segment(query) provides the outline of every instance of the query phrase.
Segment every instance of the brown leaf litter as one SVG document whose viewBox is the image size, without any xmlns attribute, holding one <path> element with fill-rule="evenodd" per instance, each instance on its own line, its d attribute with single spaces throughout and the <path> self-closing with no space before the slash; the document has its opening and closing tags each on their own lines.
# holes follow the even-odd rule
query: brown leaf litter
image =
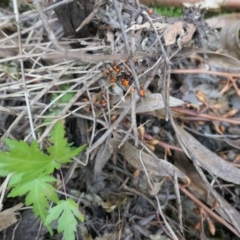
<svg viewBox="0 0 240 240">
<path fill-rule="evenodd" d="M 0 72 L 1 106 L 0 110 L 2 138 L 6 136 L 31 142 L 35 136 L 43 149 L 48 141 L 48 135 L 57 119 L 65 119 L 68 140 L 77 146 L 87 143 L 88 147 L 85 153 L 78 156 L 70 166 L 63 166 L 64 179 L 58 180 L 65 183 L 68 196 L 76 200 L 85 216 L 86 222 L 79 225 L 77 235 L 79 239 L 150 239 L 201 239 L 214 235 L 221 239 L 239 237 L 239 152 L 239 95 L 240 62 L 239 57 L 238 20 L 226 16 L 224 21 L 213 20 L 204 21 L 205 10 L 198 8 L 186 8 L 181 18 L 167 18 L 157 15 L 147 7 L 134 0 L 124 1 L 88 1 L 75 0 L 59 2 L 49 1 L 34 3 L 29 1 L 19 16 L 18 28 L 15 27 L 13 9 L 9 8 L 9 12 L 1 12 L 0 21 L 1 32 L 0 39 Z M 13 202 L 5 198 L 3 214 L 9 208 L 15 209 Z M 12 219 L 4 221 L 3 230 L 16 221 L 15 214 L 11 213 Z M 71 98 L 66 102 L 59 102 L 54 96 L 60 98 L 71 93 Z M 23 215 L 21 231 L 30 227 Z M 50 112 L 56 112 L 55 116 L 48 117 Z M 38 231 L 47 237 L 45 231 Z M 18 61 L 23 61 L 22 69 Z"/>
</svg>

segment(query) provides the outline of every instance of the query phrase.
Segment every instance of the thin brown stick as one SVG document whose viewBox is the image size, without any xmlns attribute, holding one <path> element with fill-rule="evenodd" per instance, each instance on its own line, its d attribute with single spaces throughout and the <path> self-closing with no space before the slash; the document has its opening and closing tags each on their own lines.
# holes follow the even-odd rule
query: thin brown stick
<svg viewBox="0 0 240 240">
<path fill-rule="evenodd" d="M 34 130 L 33 121 L 31 110 L 29 102 L 28 94 L 27 89 L 25 75 L 23 60 L 24 59 L 20 59 L 20 63 L 22 76 L 22 80 L 24 92 L 25 99 L 27 112 L 28 114 L 31 131 L 31 132 L 33 139 L 36 139 L 36 135 Z M 18 39 L 18 43 L 19 51 L 20 55 L 22 55 L 22 51 L 21 38 L 20 28 L 19 24 L 17 24 Z M 14 6 L 14 10 L 16 17 L 16 21 L 18 22 L 19 20 L 19 15 L 17 1 L 15 0 L 13 2 Z"/>
<path fill-rule="evenodd" d="M 102 75 L 103 74 L 99 74 L 85 84 L 74 96 L 70 101 L 68 105 L 62 110 L 59 117 L 61 117 L 66 114 L 66 113 L 76 101 L 85 91 L 85 89 L 89 87 L 98 80 Z M 47 127 L 42 135 L 39 139 L 38 141 L 41 143 L 43 140 L 49 133 L 55 124 L 58 120 L 59 119 L 56 119 Z"/>
<path fill-rule="evenodd" d="M 43 25 L 48 34 L 49 40 L 52 41 L 52 42 L 58 51 L 65 53 L 66 51 L 66 49 L 61 46 L 58 42 L 58 41 L 55 36 L 55 35 L 51 29 L 50 27 L 47 19 L 46 16 L 43 11 L 38 0 L 35 0 L 34 3 L 35 7 L 36 5 L 36 9 L 37 9 L 42 20 Z"/>
<path fill-rule="evenodd" d="M 179 117 L 184 119 L 188 117 L 185 115 L 195 116 L 197 118 L 209 120 L 214 121 L 226 122 L 234 124 L 240 124 L 240 118 L 229 118 L 218 116 L 208 115 L 210 114 L 197 113 L 196 111 L 192 110 L 186 109 L 175 107 L 174 107 L 170 109 L 174 112 L 172 113 L 178 113 L 185 114 L 181 116 L 181 114 Z"/>
<path fill-rule="evenodd" d="M 171 69 L 171 73 L 174 74 L 201 74 L 201 73 L 213 75 L 227 77 L 225 78 L 234 77 L 240 77 L 240 72 L 236 72 L 236 73 L 233 72 L 229 73 L 227 72 L 213 71 L 206 70 L 205 68 L 198 68 L 194 69 Z"/>
<path fill-rule="evenodd" d="M 211 217 L 214 219 L 218 222 L 225 226 L 237 236 L 240 237 L 240 235 L 236 230 L 236 229 L 231 226 L 227 221 L 219 216 L 214 212 L 210 209 L 198 199 L 186 189 L 186 188 L 179 184 L 179 189 L 187 196 L 196 204 L 200 207 L 204 209 L 209 215 Z"/>
<path fill-rule="evenodd" d="M 108 129 L 94 144 L 88 148 L 87 153 L 88 154 L 101 144 L 112 132 L 117 125 L 118 127 L 118 125 L 128 113 L 130 111 L 131 107 L 131 105 L 128 105 L 120 115 L 117 119 Z"/>
<path fill-rule="evenodd" d="M 66 4 L 69 3 L 73 2 L 75 0 L 64 0 L 57 2 L 52 4 L 52 5 L 49 6 L 44 9 L 43 10 L 44 14 L 45 13 L 49 11 L 54 10 L 54 9 Z M 29 21 L 30 19 L 38 17 L 40 14 L 35 12 L 34 10 L 34 12 L 30 14 L 29 12 L 26 17 L 25 15 L 24 17 L 24 15 L 20 17 L 20 19 L 19 23 L 26 21 Z"/>
<path fill-rule="evenodd" d="M 140 86 L 137 75 L 135 69 L 134 63 L 132 57 L 133 51 L 131 50 L 130 52 L 130 48 L 129 46 L 127 37 L 126 32 L 124 26 L 122 17 L 118 7 L 117 4 L 116 0 L 113 0 L 114 7 L 117 14 L 118 21 L 120 25 L 123 36 L 124 43 L 128 54 L 130 55 L 129 60 L 129 62 L 132 74 L 133 77 L 138 90 L 138 91 L 140 90 Z M 131 116 L 132 120 L 131 124 L 133 129 L 135 145 L 136 146 L 138 145 L 138 141 L 137 126 L 136 122 L 135 105 L 139 97 L 135 96 L 135 93 L 134 92 L 132 95 L 131 105 L 132 107 L 132 112 Z"/>
<path fill-rule="evenodd" d="M 183 228 L 182 213 L 182 206 L 181 201 L 180 194 L 178 186 L 178 181 L 176 173 L 172 174 L 175 176 L 173 176 L 174 182 L 174 186 L 177 202 L 178 215 L 179 225 L 180 225 L 179 227 L 181 232 L 183 233 Z"/>
<path fill-rule="evenodd" d="M 84 18 L 84 20 L 80 25 L 75 31 L 77 32 L 79 31 L 86 25 L 91 21 L 98 12 L 103 2 L 103 0 L 98 0 L 93 7 L 93 10 L 85 20 Z"/>
</svg>

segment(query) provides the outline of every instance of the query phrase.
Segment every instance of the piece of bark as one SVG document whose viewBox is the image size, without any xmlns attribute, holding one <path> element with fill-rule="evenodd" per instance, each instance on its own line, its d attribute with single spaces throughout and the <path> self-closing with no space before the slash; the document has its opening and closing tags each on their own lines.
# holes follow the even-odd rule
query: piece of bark
<svg viewBox="0 0 240 240">
<path fill-rule="evenodd" d="M 82 0 L 74 0 L 74 1 L 67 4 L 61 6 L 55 9 L 55 12 L 58 18 L 58 19 L 62 26 L 66 37 L 73 38 L 84 38 L 89 36 L 90 34 L 88 25 L 85 25 L 80 31 L 76 32 L 75 29 L 77 29 L 84 20 L 91 12 L 95 1 L 93 0 L 88 1 Z"/>
</svg>

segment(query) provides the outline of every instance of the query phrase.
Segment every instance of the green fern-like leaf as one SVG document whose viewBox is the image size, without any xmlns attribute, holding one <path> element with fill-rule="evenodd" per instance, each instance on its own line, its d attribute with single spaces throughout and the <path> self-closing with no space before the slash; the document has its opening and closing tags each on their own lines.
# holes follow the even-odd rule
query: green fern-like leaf
<svg viewBox="0 0 240 240">
<path fill-rule="evenodd" d="M 20 174 L 24 178 L 25 176 L 25 182 L 32 180 L 37 177 L 42 175 L 51 174 L 55 169 L 59 169 L 61 165 L 58 162 L 54 161 L 53 157 L 47 155 L 41 152 L 38 146 L 38 144 L 35 140 L 30 146 L 26 142 L 7 139 L 4 139 L 4 141 L 9 147 L 9 152 L 0 152 L 0 173 L 3 177 L 12 172 L 16 174 Z"/>
<path fill-rule="evenodd" d="M 56 203 L 59 201 L 55 189 L 50 183 L 56 181 L 55 179 L 49 176 L 41 176 L 29 182 L 28 182 L 16 185 L 9 195 L 9 197 L 13 197 L 20 196 L 27 194 L 27 196 L 25 202 L 27 206 L 33 205 L 33 210 L 35 214 L 35 216 L 40 217 L 44 223 L 47 215 L 47 211 L 49 207 L 49 201 L 52 201 Z"/>
<path fill-rule="evenodd" d="M 51 212 L 55 211 L 55 215 L 60 216 L 59 223 L 59 232 L 64 232 L 64 236 L 70 236 L 64 239 L 73 239 L 74 233 L 76 229 L 77 219 L 83 220 L 83 217 L 78 210 L 77 205 L 74 201 L 70 200 L 64 201 L 59 201 L 56 190 L 52 185 L 55 180 L 51 175 L 53 171 L 60 168 L 62 164 L 70 162 L 72 158 L 84 150 L 85 146 L 77 148 L 71 148 L 64 136 L 65 134 L 63 122 L 57 122 L 52 131 L 50 141 L 52 145 L 47 150 L 48 154 L 44 153 L 39 149 L 37 141 L 33 141 L 31 145 L 27 144 L 26 142 L 7 139 L 3 139 L 9 148 L 8 152 L 0 152 L 0 175 L 5 176 L 8 174 L 12 173 L 12 175 L 9 187 L 12 189 L 8 197 L 13 197 L 26 195 L 26 205 L 32 205 L 34 213 L 38 218 L 38 215 L 51 234 L 52 231 L 49 224 L 52 221 L 46 220 L 53 218 L 53 213 L 47 218 L 50 200 L 51 201 L 57 204 Z M 66 222 L 62 219 L 66 217 L 70 222 Z"/>
<path fill-rule="evenodd" d="M 74 240 L 75 238 L 74 232 L 75 233 L 76 232 L 77 222 L 76 218 L 81 221 L 85 221 L 83 216 L 78 209 L 78 205 L 71 199 L 69 199 L 65 201 L 61 200 L 56 206 L 50 209 L 46 219 L 45 224 L 49 225 L 50 223 L 56 219 L 60 219 L 58 221 L 58 227 L 57 229 L 59 233 L 63 233 L 64 239 L 67 240 Z"/>
<path fill-rule="evenodd" d="M 64 137 L 64 127 L 61 122 L 57 122 L 52 131 L 51 136 L 52 134 L 51 141 L 54 145 L 47 149 L 50 155 L 45 154 L 39 149 L 37 141 L 34 140 L 30 146 L 25 141 L 19 141 L 8 139 L 3 139 L 9 148 L 9 152 L 0 152 L 0 175 L 5 176 L 10 173 L 14 172 L 13 179 L 10 184 L 11 186 L 14 181 L 14 177 L 19 178 L 20 174 L 22 178 L 22 182 L 30 181 L 41 175 L 52 174 L 54 170 L 60 168 L 61 164 L 66 163 L 71 161 L 71 158 L 75 156 L 85 149 L 85 145 L 75 149 L 71 148 Z"/>
<path fill-rule="evenodd" d="M 77 155 L 85 149 L 86 145 L 76 148 L 71 148 L 68 143 L 66 139 L 64 138 L 65 132 L 63 127 L 61 121 L 60 121 L 55 124 L 53 129 L 51 133 L 51 137 L 50 141 L 55 144 L 54 145 L 48 148 L 47 149 L 47 150 L 54 159 L 58 162 L 62 164 L 62 163 L 66 163 L 71 161 L 71 158 Z M 61 139 L 61 141 L 58 140 Z"/>
</svg>

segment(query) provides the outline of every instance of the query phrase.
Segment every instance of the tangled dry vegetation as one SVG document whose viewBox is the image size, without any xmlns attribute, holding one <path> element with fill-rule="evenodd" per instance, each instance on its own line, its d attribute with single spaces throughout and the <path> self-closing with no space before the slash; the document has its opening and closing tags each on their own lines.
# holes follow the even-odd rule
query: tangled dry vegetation
<svg viewBox="0 0 240 240">
<path fill-rule="evenodd" d="M 68 140 L 78 146 L 86 143 L 88 147 L 86 152 L 77 157 L 71 165 L 63 167 L 64 179 L 59 178 L 59 194 L 63 194 L 61 185 L 65 185 L 68 196 L 79 202 L 80 207 L 85 216 L 85 222 L 79 225 L 76 239 L 205 239 L 214 235 L 220 239 L 237 239 L 240 235 L 239 194 L 240 172 L 238 168 L 240 159 L 239 144 L 240 130 L 239 105 L 240 54 L 238 34 L 240 21 L 233 17 L 210 19 L 207 24 L 204 19 L 204 10 L 192 8 L 186 9 L 182 18 L 167 18 L 154 14 L 152 10 L 134 1 L 106 0 L 96 2 L 78 29 L 83 35 L 88 31 L 89 35 L 81 38 L 73 38 L 65 37 L 61 23 L 56 16 L 58 4 L 51 1 L 19 4 L 20 13 L 12 8 L 1 9 L 0 23 L 1 33 L 0 44 L 1 138 L 8 137 L 31 142 L 35 137 L 44 150 L 44 143 L 53 125 L 60 119 L 65 119 Z M 32 227 L 34 219 L 30 210 L 23 209 L 19 225 L 12 225 L 16 220 L 14 213 L 19 199 L 13 201 L 5 197 L 3 203 L 6 215 L 0 215 L 1 222 L 2 238 L 11 239 L 13 232 L 18 239 L 49 239 L 44 229 L 39 232 L 39 221 Z M 73 1 L 63 1 L 63 5 Z"/>
</svg>

